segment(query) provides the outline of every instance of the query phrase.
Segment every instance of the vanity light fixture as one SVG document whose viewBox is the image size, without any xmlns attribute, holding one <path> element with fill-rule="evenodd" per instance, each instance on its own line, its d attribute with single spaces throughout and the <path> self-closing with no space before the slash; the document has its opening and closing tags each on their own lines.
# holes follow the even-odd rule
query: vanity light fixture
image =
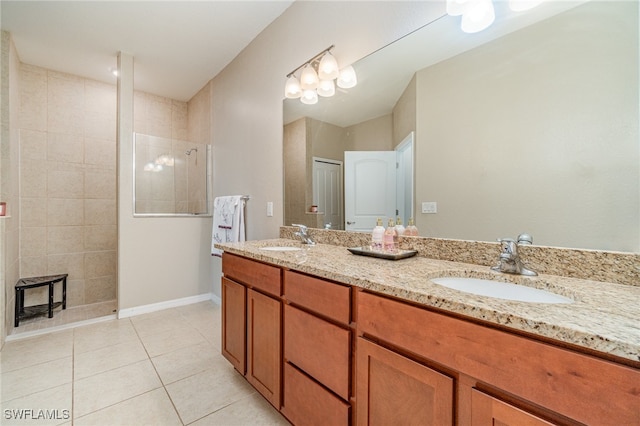
<svg viewBox="0 0 640 426">
<path fill-rule="evenodd" d="M 494 5 L 492 0 L 446 0 L 446 13 L 451 16 L 462 16 L 461 23 L 461 29 L 466 33 L 475 33 L 483 30 L 489 27 L 495 21 L 495 12 Z M 512 11 L 518 12 L 528 10 L 540 4 L 544 0 L 509 0 L 509 6 Z"/>
<path fill-rule="evenodd" d="M 301 102 L 310 105 L 318 103 L 318 96 L 325 97 L 332 97 L 335 93 L 335 86 L 346 89 L 354 87 L 357 83 L 355 71 L 351 65 L 340 70 L 337 61 L 330 51 L 335 47 L 332 45 L 315 56 L 297 68 L 287 75 L 287 81 L 285 85 L 285 97 L 289 99 L 295 99 L 300 98 Z M 294 73 L 302 69 L 299 80 Z"/>
</svg>

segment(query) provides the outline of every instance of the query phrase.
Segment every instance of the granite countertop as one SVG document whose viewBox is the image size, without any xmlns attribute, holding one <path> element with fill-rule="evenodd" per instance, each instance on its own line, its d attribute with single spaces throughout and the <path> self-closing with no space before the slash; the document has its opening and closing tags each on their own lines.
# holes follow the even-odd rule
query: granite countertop
<svg viewBox="0 0 640 426">
<path fill-rule="evenodd" d="M 344 247 L 324 244 L 306 246 L 288 238 L 235 243 L 216 244 L 217 247 L 231 253 L 396 297 L 444 310 L 575 345 L 640 363 L 640 287 L 548 275 L 529 277 L 498 273 L 485 266 L 416 257 L 394 261 L 354 255 Z M 518 302 L 476 295 L 447 288 L 433 283 L 430 279 L 447 276 L 481 278 L 514 283 L 550 291 L 574 299 L 573 304 L 550 304 Z M 297 246 L 303 249 L 298 251 L 269 251 L 260 249 L 267 246 Z"/>
</svg>

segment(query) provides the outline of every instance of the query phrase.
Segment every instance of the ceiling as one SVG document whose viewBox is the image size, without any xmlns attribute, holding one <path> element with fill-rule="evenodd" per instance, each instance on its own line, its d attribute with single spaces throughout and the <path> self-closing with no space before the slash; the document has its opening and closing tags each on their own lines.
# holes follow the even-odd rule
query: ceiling
<svg viewBox="0 0 640 426">
<path fill-rule="evenodd" d="M 116 78 L 110 72 L 117 67 L 117 54 L 121 51 L 134 56 L 134 78 L 136 90 L 168 97 L 176 100 L 187 101 L 228 64 L 263 30 L 292 4 L 294 0 L 262 1 L 191 1 L 185 0 L 153 1 L 13 1 L 2 0 L 0 4 L 1 28 L 11 34 L 21 62 L 75 75 L 116 84 Z"/>
</svg>

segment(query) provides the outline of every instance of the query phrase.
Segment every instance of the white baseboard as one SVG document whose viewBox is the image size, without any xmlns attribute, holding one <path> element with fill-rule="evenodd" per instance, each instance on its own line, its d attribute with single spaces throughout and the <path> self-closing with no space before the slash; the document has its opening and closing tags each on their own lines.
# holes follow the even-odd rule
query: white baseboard
<svg viewBox="0 0 640 426">
<path fill-rule="evenodd" d="M 151 304 L 139 306 L 131 308 L 120 309 L 117 315 L 119 319 L 126 318 L 139 315 L 176 307 L 187 305 L 204 301 L 212 300 L 215 304 L 220 304 L 220 298 L 212 293 L 204 294 L 177 299 Z"/>
</svg>

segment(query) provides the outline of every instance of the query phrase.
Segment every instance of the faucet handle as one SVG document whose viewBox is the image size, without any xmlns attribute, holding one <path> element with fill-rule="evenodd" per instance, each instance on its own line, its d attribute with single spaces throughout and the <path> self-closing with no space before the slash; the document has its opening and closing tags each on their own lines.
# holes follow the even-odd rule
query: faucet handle
<svg viewBox="0 0 640 426">
<path fill-rule="evenodd" d="M 501 244 L 501 248 L 503 253 L 509 254 L 513 254 L 517 253 L 517 244 L 515 240 L 511 238 L 503 238 L 498 240 Z"/>
<path fill-rule="evenodd" d="M 308 228 L 307 227 L 307 226 L 300 224 L 292 224 L 292 226 L 296 226 L 299 227 L 301 233 L 306 234 Z"/>
</svg>

